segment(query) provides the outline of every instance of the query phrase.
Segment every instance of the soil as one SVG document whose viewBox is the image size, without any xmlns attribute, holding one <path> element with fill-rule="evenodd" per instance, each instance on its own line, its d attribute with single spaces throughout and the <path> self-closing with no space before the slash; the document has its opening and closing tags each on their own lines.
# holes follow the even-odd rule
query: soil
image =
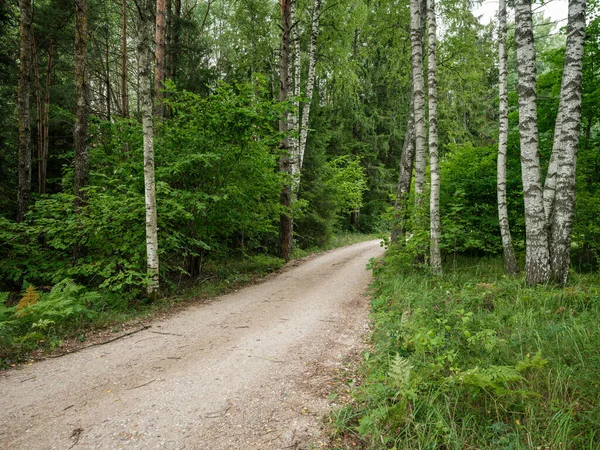
<svg viewBox="0 0 600 450">
<path fill-rule="evenodd" d="M 345 359 L 359 350 L 368 327 L 368 299 L 366 291 L 372 277 L 365 267 L 369 259 L 384 253 L 378 241 L 369 241 L 343 248 L 288 266 L 263 282 L 226 295 L 211 303 L 197 305 L 140 327 L 113 341 L 88 347 L 67 355 L 35 363 L 0 375 L 0 449 L 309 449 L 326 445 L 321 419 L 333 405 L 329 398 L 332 386 L 343 377 Z"/>
</svg>

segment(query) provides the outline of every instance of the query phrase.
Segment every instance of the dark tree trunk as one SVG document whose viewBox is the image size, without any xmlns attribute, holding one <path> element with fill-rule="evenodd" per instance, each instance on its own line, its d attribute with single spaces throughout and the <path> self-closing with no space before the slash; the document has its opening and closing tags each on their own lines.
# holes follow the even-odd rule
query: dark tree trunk
<svg viewBox="0 0 600 450">
<path fill-rule="evenodd" d="M 74 183 L 75 205 L 75 212 L 78 213 L 80 209 L 85 203 L 85 194 L 80 190 L 88 184 L 89 170 L 89 166 L 87 145 L 88 131 L 89 99 L 89 93 L 87 69 L 87 60 L 88 24 L 87 0 L 76 0 L 76 21 L 75 54 L 74 62 L 75 68 L 75 77 L 77 101 L 76 117 L 74 131 L 75 163 Z"/>
<path fill-rule="evenodd" d="M 31 155 L 31 130 L 30 105 L 32 58 L 33 34 L 32 29 L 32 10 L 30 0 L 20 0 L 19 4 L 20 8 L 20 72 L 18 96 L 18 120 L 19 132 L 18 155 L 18 197 L 17 221 L 22 221 L 28 207 L 31 189 L 32 160 Z"/>
<path fill-rule="evenodd" d="M 182 7 L 181 0 L 174 0 L 174 18 L 172 21 L 172 42 L 171 55 L 170 72 L 172 80 L 176 80 L 177 76 L 178 61 L 179 57 L 181 34 L 181 26 L 180 22 L 182 14 Z"/>
<path fill-rule="evenodd" d="M 279 165 L 280 170 L 287 178 L 280 195 L 280 202 L 283 208 L 280 218 L 279 243 L 279 256 L 286 261 L 290 261 L 293 241 L 293 218 L 291 214 L 291 168 L 289 155 L 290 147 L 289 138 L 285 135 L 280 144 L 281 154 Z M 290 14 L 291 0 L 281 0 L 282 32 L 282 37 L 280 57 L 280 101 L 285 102 L 288 98 L 290 86 L 290 35 L 291 27 Z M 282 133 L 288 133 L 288 123 L 289 115 L 286 113 L 279 123 L 279 128 Z"/>
<path fill-rule="evenodd" d="M 127 71 L 127 7 L 127 0 L 122 0 L 122 48 L 121 46 L 122 57 L 121 66 L 122 64 L 121 83 L 121 92 L 122 114 L 125 118 L 129 117 L 129 104 L 127 80 L 128 76 Z"/>
<path fill-rule="evenodd" d="M 155 42 L 156 42 L 155 55 L 154 86 L 154 114 L 157 119 L 162 118 L 164 109 L 162 103 L 162 90 L 165 77 L 165 39 L 166 17 L 166 7 L 165 0 L 156 0 L 156 19 Z"/>
</svg>

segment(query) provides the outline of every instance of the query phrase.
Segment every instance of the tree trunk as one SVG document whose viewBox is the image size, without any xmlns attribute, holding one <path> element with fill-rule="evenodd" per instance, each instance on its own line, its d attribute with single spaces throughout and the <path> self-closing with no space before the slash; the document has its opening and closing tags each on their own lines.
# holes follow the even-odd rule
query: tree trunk
<svg viewBox="0 0 600 450">
<path fill-rule="evenodd" d="M 171 76 L 173 80 L 177 80 L 177 73 L 179 53 L 180 49 L 181 29 L 180 23 L 182 12 L 182 7 L 181 0 L 174 0 L 174 16 L 172 33 L 171 64 Z"/>
<path fill-rule="evenodd" d="M 313 96 L 313 92 L 316 73 L 317 50 L 317 46 L 319 30 L 319 25 L 321 0 L 314 0 L 313 11 L 313 15 L 309 53 L 309 60 L 308 75 L 305 96 L 307 102 L 303 104 L 302 113 L 302 121 L 300 130 L 299 155 L 299 166 L 301 171 L 302 168 L 308 133 L 308 128 L 311 104 Z"/>
<path fill-rule="evenodd" d="M 426 144 L 425 109 L 425 102 L 423 66 L 423 35 L 425 20 L 423 8 L 424 0 L 411 0 L 410 4 L 411 16 L 411 32 L 412 66 L 414 105 L 415 147 L 415 226 L 419 229 L 425 230 L 427 226 L 426 221 L 425 189 L 426 181 L 426 167 L 427 163 Z M 424 250 L 417 257 L 417 262 L 425 262 Z"/>
<path fill-rule="evenodd" d="M 438 146 L 437 89 L 436 38 L 436 15 L 435 0 L 427 0 L 428 12 L 429 33 L 428 46 L 428 85 L 429 107 L 429 144 L 430 166 L 431 185 L 430 196 L 430 263 L 432 271 L 441 275 L 442 270 L 442 266 L 440 246 L 441 232 L 440 209 L 440 176 Z"/>
<path fill-rule="evenodd" d="M 165 39 L 166 17 L 166 9 L 165 0 L 156 0 L 156 26 L 155 37 L 156 47 L 155 51 L 154 90 L 154 114 L 159 119 L 163 117 L 162 92 L 165 72 Z"/>
<path fill-rule="evenodd" d="M 137 46 L 139 62 L 140 89 L 139 94 L 142 119 L 144 158 L 144 175 L 145 197 L 147 268 L 149 279 L 147 290 L 148 295 L 151 300 L 155 299 L 158 293 L 159 285 L 159 268 L 157 214 L 155 182 L 154 157 L 154 138 L 153 115 L 152 88 L 152 26 L 154 21 L 152 11 L 152 0 L 140 0 L 138 4 L 139 21 Z"/>
<path fill-rule="evenodd" d="M 42 128 L 43 132 L 42 141 L 42 151 L 40 160 L 38 163 L 39 177 L 38 175 L 39 185 L 39 191 L 41 194 L 45 193 L 46 189 L 47 167 L 49 155 L 49 117 L 50 99 L 51 77 L 53 62 L 54 48 L 55 42 L 51 39 L 48 55 L 48 63 L 47 67 L 45 93 L 43 112 L 43 123 Z"/>
<path fill-rule="evenodd" d="M 582 98 L 582 66 L 585 36 L 585 20 L 586 0 L 569 0 L 568 30 L 564 68 L 561 90 L 561 104 L 564 109 L 557 156 L 556 190 L 550 234 L 550 259 L 553 279 L 563 284 L 567 283 L 570 264 L 570 251 L 575 202 L 576 165 L 580 133 Z"/>
<path fill-rule="evenodd" d="M 18 178 L 17 221 L 22 221 L 28 207 L 31 189 L 32 160 L 31 155 L 31 128 L 30 108 L 32 57 L 33 34 L 32 29 L 32 10 L 30 0 L 19 0 L 20 12 L 20 73 L 18 95 L 18 123 L 19 131 L 18 154 Z"/>
<path fill-rule="evenodd" d="M 291 36 L 290 49 L 291 51 L 289 68 L 290 72 L 290 88 L 294 88 L 292 94 L 294 98 L 291 112 L 289 116 L 289 120 L 288 129 L 293 132 L 289 139 L 291 160 L 290 161 L 290 167 L 293 178 L 293 192 L 296 194 L 299 186 L 300 172 L 299 143 L 298 135 L 299 117 L 299 102 L 301 78 L 301 57 L 298 24 L 296 17 L 296 0 L 290 0 L 290 16 Z"/>
<path fill-rule="evenodd" d="M 88 19 L 87 0 L 78 0 L 75 2 L 76 8 L 76 25 L 74 65 L 77 101 L 74 135 L 75 161 L 74 180 L 75 212 L 78 213 L 80 209 L 85 203 L 85 194 L 80 190 L 88 184 L 89 170 L 89 166 L 87 145 L 88 131 L 89 99 L 89 92 L 87 68 Z"/>
<path fill-rule="evenodd" d="M 42 195 L 44 188 L 41 181 L 41 162 L 43 158 L 43 137 L 44 133 L 43 120 L 42 91 L 41 87 L 37 45 L 36 47 L 35 36 L 32 39 L 32 50 L 33 76 L 35 81 L 36 99 L 36 110 L 37 132 L 37 143 L 38 165 L 38 192 Z"/>
<path fill-rule="evenodd" d="M 548 282 L 550 275 L 548 240 L 548 234 L 545 220 L 539 158 L 537 113 L 536 108 L 536 68 L 531 7 L 531 0 L 516 0 L 516 38 L 518 70 L 519 118 L 523 188 L 525 205 L 526 239 L 526 278 L 528 285 Z"/>
<path fill-rule="evenodd" d="M 286 261 L 290 261 L 293 241 L 293 219 L 291 213 L 291 191 L 290 184 L 293 180 L 291 179 L 290 146 L 289 138 L 285 135 L 282 140 L 280 145 L 281 153 L 279 164 L 280 170 L 288 179 L 282 189 L 280 196 L 280 200 L 283 210 L 280 216 L 279 245 L 279 256 Z M 282 30 L 282 38 L 280 56 L 280 94 L 279 98 L 281 102 L 285 102 L 288 98 L 290 86 L 290 59 L 291 5 L 291 0 L 281 0 Z M 280 120 L 279 128 L 282 133 L 287 133 L 289 130 L 289 114 L 286 113 Z"/>
<path fill-rule="evenodd" d="M 110 51 L 109 42 L 110 35 L 109 32 L 109 24 L 107 21 L 106 25 L 105 36 L 105 52 L 106 70 L 105 79 L 106 99 L 107 117 L 107 121 L 111 122 L 111 97 L 110 74 L 110 66 L 109 49 Z"/>
<path fill-rule="evenodd" d="M 173 36 L 172 17 L 172 0 L 165 0 L 165 19 L 166 23 L 165 28 L 165 55 L 164 80 L 168 79 L 172 79 L 172 40 Z"/>
<path fill-rule="evenodd" d="M 122 29 L 121 58 L 122 56 L 121 65 L 121 105 L 123 117 L 128 118 L 129 116 L 129 103 L 127 79 L 128 78 L 127 67 L 127 0 L 122 0 Z"/>
<path fill-rule="evenodd" d="M 415 155 L 414 106 L 413 95 L 411 92 L 411 99 L 407 124 L 400 164 L 400 171 L 394 208 L 394 222 L 392 226 L 391 237 L 391 241 L 392 245 L 404 244 L 406 232 L 406 223 L 408 216 L 408 200 L 410 192 L 412 177 Z"/>
<path fill-rule="evenodd" d="M 563 114 L 564 112 L 562 103 L 563 103 L 562 95 L 559 101 L 559 105 L 555 127 L 553 146 L 550 160 L 547 171 L 543 193 L 544 209 L 546 224 L 549 227 L 551 223 L 556 193 L 557 161 L 557 155 L 559 151 L 560 137 L 562 128 Z"/>
<path fill-rule="evenodd" d="M 506 166 L 507 150 L 508 128 L 508 106 L 507 83 L 507 65 L 506 42 L 507 33 L 506 14 L 506 0 L 500 0 L 499 7 L 499 29 L 498 33 L 499 53 L 499 123 L 500 121 L 498 152 L 497 169 L 497 194 L 499 221 L 503 247 L 505 269 L 508 274 L 515 274 L 519 272 L 519 268 L 514 251 L 508 218 L 506 184 Z"/>
</svg>

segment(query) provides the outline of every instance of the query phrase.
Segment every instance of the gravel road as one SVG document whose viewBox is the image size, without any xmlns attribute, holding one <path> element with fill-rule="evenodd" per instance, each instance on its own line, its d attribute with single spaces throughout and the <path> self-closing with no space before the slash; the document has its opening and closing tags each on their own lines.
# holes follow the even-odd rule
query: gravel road
<svg viewBox="0 0 600 450">
<path fill-rule="evenodd" d="M 188 308 L 167 319 L 153 322 L 149 328 L 110 343 L 0 374 L 0 450 L 35 449 L 306 449 L 319 440 L 320 418 L 328 409 L 327 390 L 336 368 L 340 367 L 345 356 L 360 347 L 367 325 L 368 299 L 365 293 L 371 277 L 365 266 L 369 259 L 383 254 L 378 241 L 369 241 L 328 252 L 299 263 L 292 263 L 263 282 L 221 297 L 210 303 Z"/>
</svg>

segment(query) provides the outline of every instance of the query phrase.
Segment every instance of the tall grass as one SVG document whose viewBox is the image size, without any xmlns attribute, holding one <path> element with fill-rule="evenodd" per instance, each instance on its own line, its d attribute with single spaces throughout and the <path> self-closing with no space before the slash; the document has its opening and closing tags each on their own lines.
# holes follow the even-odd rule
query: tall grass
<svg viewBox="0 0 600 450">
<path fill-rule="evenodd" d="M 522 277 L 504 277 L 501 260 L 457 259 L 440 278 L 402 263 L 402 258 L 388 253 L 385 264 L 376 264 L 372 316 L 374 322 L 373 351 L 366 354 L 362 369 L 365 382 L 354 391 L 355 401 L 342 412 L 332 415 L 333 434 L 352 434 L 361 440 L 364 448 L 379 449 L 574 449 L 600 449 L 600 289 L 597 276 L 573 275 L 569 287 L 545 286 L 527 287 Z"/>
</svg>

